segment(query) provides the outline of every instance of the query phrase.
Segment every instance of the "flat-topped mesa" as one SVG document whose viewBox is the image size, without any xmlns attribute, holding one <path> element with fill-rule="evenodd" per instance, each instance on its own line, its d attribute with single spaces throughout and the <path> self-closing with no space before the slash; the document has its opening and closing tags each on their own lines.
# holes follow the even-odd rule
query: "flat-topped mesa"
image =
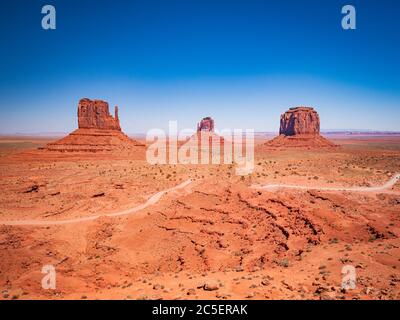
<svg viewBox="0 0 400 320">
<path fill-rule="evenodd" d="M 197 132 L 207 131 L 208 132 L 214 132 L 214 120 L 210 117 L 205 117 L 198 123 L 197 128 Z"/>
<path fill-rule="evenodd" d="M 267 147 L 276 148 L 315 148 L 336 147 L 333 143 L 320 135 L 320 119 L 318 113 L 313 108 L 301 106 L 297 107 L 291 108 L 280 116 L 280 124 L 279 135 L 265 144 Z"/>
<path fill-rule="evenodd" d="M 320 121 L 318 113 L 314 109 L 310 107 L 305 107 L 301 106 L 299 107 L 291 108 L 283 114 L 281 116 L 280 121 L 280 125 L 279 134 L 282 134 L 286 136 L 292 136 L 301 134 L 312 135 L 316 135 L 320 133 Z"/>
<path fill-rule="evenodd" d="M 91 100 L 87 98 L 79 100 L 78 111 L 78 128 L 83 129 L 93 129 L 116 130 L 121 131 L 118 114 L 118 106 L 115 107 L 115 116 L 110 115 L 109 110 L 109 106 L 107 102 L 100 100 Z"/>
</svg>

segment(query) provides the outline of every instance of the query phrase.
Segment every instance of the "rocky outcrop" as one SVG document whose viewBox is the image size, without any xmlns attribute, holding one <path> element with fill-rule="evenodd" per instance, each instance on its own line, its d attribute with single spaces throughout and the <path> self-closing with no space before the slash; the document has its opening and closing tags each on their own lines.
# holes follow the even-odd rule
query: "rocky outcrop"
<svg viewBox="0 0 400 320">
<path fill-rule="evenodd" d="M 197 128 L 197 132 L 205 131 L 210 132 L 214 132 L 214 120 L 210 117 L 205 117 L 198 123 Z"/>
<path fill-rule="evenodd" d="M 313 148 L 336 147 L 333 143 L 320 135 L 320 119 L 317 111 L 310 107 L 302 107 L 291 108 L 283 114 L 281 115 L 280 122 L 279 136 L 266 143 L 266 146 L 274 148 Z"/>
<path fill-rule="evenodd" d="M 43 149 L 48 151 L 69 152 L 80 152 L 87 153 L 102 152 L 120 154 L 136 152 L 139 146 L 144 152 L 144 145 L 135 140 L 131 139 L 121 131 L 118 114 L 118 107 L 115 107 L 115 113 L 114 117 L 109 114 L 109 106 L 107 102 L 100 100 L 92 100 L 85 98 L 79 101 L 78 108 L 78 129 L 74 131 L 67 136 L 57 141 L 47 144 Z"/>
<path fill-rule="evenodd" d="M 195 138 L 198 143 L 198 147 L 201 149 L 208 148 L 212 149 L 213 148 L 223 146 L 224 139 L 220 136 L 214 132 L 214 120 L 210 117 L 204 117 L 197 125 L 197 134 L 191 138 Z"/>
<path fill-rule="evenodd" d="M 79 100 L 78 111 L 78 128 L 90 129 L 94 129 L 115 130 L 121 131 L 118 114 L 118 106 L 115 107 L 115 115 L 116 116 L 112 117 L 109 112 L 109 106 L 107 102 L 100 100 L 92 100 L 86 98 Z"/>
<path fill-rule="evenodd" d="M 280 122 L 280 127 L 279 134 L 282 134 L 286 136 L 292 136 L 300 134 L 320 134 L 320 121 L 318 113 L 314 109 L 310 107 L 294 107 L 296 108 L 291 108 L 283 114 L 281 115 Z"/>
<path fill-rule="evenodd" d="M 224 147 L 225 142 L 223 137 L 214 132 L 214 120 L 210 117 L 204 117 L 197 125 L 197 132 L 194 134 L 184 142 L 182 144 L 180 148 L 190 149 L 192 152 L 197 153 L 197 163 L 223 163 Z"/>
</svg>

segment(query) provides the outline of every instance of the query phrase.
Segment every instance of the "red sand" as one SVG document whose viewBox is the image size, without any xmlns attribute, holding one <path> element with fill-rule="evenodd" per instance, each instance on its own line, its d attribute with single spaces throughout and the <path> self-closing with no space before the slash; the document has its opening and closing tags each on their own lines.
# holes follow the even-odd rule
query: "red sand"
<svg viewBox="0 0 400 320">
<path fill-rule="evenodd" d="M 362 141 L 335 137 L 334 142 L 340 144 L 340 148 L 314 149 L 265 150 L 263 141 L 257 141 L 255 171 L 246 178 L 236 177 L 233 165 L 148 165 L 139 151 L 130 155 L 99 153 L 90 154 L 32 151 L 30 145 L 19 145 L 26 142 L 44 145 L 40 140 L 0 140 L 0 280 L 1 299 L 78 299 L 82 298 L 141 299 L 226 299 L 399 299 L 400 263 L 400 183 L 383 192 L 356 192 L 283 189 L 275 191 L 251 189 L 254 184 L 282 184 L 320 186 L 380 186 L 400 170 L 400 138 L 368 138 Z M 194 183 L 162 195 L 157 202 L 129 215 L 99 218 L 91 221 L 61 225 L 35 226 L 1 226 L 1 221 L 18 220 L 37 220 L 58 221 L 113 213 L 139 206 L 158 192 L 178 185 L 190 178 Z M 42 265 L 53 264 L 57 272 L 57 290 L 45 290 L 41 288 Z M 345 264 L 354 266 L 358 275 L 355 290 L 341 290 L 342 268 Z M 211 291 L 204 289 L 204 284 L 214 287 Z"/>
</svg>

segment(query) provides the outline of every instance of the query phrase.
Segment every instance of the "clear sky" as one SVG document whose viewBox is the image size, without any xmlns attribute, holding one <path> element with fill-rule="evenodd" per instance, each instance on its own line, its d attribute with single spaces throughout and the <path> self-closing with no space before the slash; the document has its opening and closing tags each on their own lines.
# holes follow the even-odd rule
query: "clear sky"
<svg viewBox="0 0 400 320">
<path fill-rule="evenodd" d="M 128 133 L 143 133 L 152 128 L 167 128 L 168 120 L 177 120 L 180 128 L 193 127 L 203 116 L 213 116 L 218 128 L 251 128 L 257 131 L 277 131 L 279 127 L 279 115 L 290 107 L 301 105 L 314 106 L 320 114 L 322 129 L 351 129 L 400 130 L 400 0 L 284 0 L 280 1 L 230 0 L 159 0 L 122 1 L 118 0 L 6 0 L 1 3 L 0 20 L 1 49 L 0 54 L 0 133 L 70 132 L 77 127 L 76 111 L 79 98 L 103 99 L 120 107 L 121 126 Z M 41 29 L 41 7 L 46 4 L 54 4 L 57 14 L 57 30 L 46 30 Z M 341 26 L 341 7 L 346 4 L 355 5 L 357 15 L 357 29 L 344 31 Z"/>
</svg>

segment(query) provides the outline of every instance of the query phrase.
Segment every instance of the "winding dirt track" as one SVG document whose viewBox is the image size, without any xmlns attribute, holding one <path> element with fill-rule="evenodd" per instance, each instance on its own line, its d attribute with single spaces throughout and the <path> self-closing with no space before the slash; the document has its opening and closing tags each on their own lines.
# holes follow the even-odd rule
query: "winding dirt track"
<svg viewBox="0 0 400 320">
<path fill-rule="evenodd" d="M 175 190 L 182 189 L 193 182 L 190 179 L 174 187 L 158 192 L 150 197 L 145 203 L 129 209 L 108 214 L 101 214 L 94 216 L 85 217 L 63 220 L 54 221 L 38 220 L 18 220 L 0 221 L 0 225 L 27 226 L 37 226 L 60 225 L 70 224 L 91 221 L 95 220 L 101 217 L 113 217 L 131 214 L 137 212 L 157 203 L 165 194 Z M 340 191 L 363 192 L 383 192 L 393 187 L 400 179 L 400 173 L 398 173 L 391 178 L 391 179 L 381 186 L 369 187 L 321 187 L 305 186 L 281 184 L 261 185 L 252 185 L 251 188 L 255 189 L 272 190 L 284 188 L 290 189 L 309 190 Z"/>
<path fill-rule="evenodd" d="M 364 192 L 382 192 L 386 190 L 391 189 L 400 179 L 400 173 L 395 175 L 382 186 L 368 187 L 322 187 L 290 185 L 282 184 L 258 185 L 253 185 L 250 187 L 256 189 L 271 190 L 285 188 L 291 189 L 310 190 L 338 191 Z"/>
<path fill-rule="evenodd" d="M 101 214 L 94 216 L 85 217 L 65 220 L 52 221 L 40 220 L 24 220 L 4 221 L 0 221 L 0 225 L 26 226 L 37 226 L 60 225 L 71 224 L 75 223 L 91 221 L 95 220 L 101 217 L 114 217 L 118 216 L 127 215 L 137 212 L 157 203 L 165 194 L 175 190 L 182 189 L 193 182 L 190 178 L 184 182 L 174 187 L 158 192 L 150 197 L 146 202 L 142 204 L 132 208 L 117 212 L 108 214 Z"/>
</svg>

